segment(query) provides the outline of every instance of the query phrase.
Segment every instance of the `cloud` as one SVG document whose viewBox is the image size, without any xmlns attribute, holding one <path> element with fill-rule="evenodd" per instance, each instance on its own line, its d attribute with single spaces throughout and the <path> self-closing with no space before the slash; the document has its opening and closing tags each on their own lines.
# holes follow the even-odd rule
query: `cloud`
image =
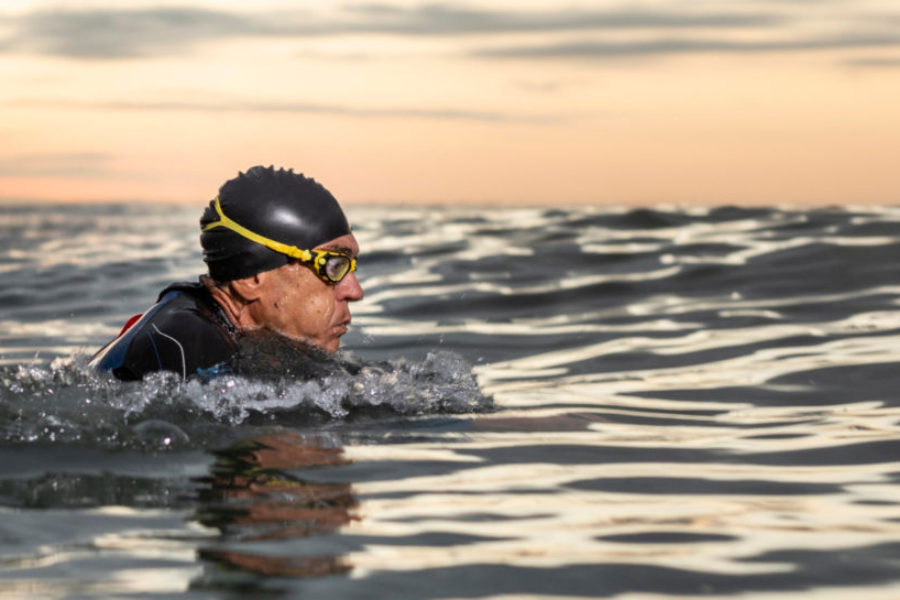
<svg viewBox="0 0 900 600">
<path fill-rule="evenodd" d="M 517 89 L 527 92 L 545 94 L 555 93 L 563 89 L 563 85 L 556 81 L 517 81 L 512 83 L 512 86 Z"/>
<path fill-rule="evenodd" d="M 896 69 L 900 68 L 900 57 L 877 57 L 875 58 L 863 58 L 851 59 L 844 62 L 845 65 L 850 67 L 857 68 L 891 69 Z"/>
<path fill-rule="evenodd" d="M 512 87 L 521 91 L 537 94 L 553 94 L 582 85 L 583 81 L 569 79 L 567 80 L 520 80 L 509 82 Z"/>
<path fill-rule="evenodd" d="M 865 35 L 862 34 L 804 39 L 744 41 L 719 39 L 693 39 L 667 38 L 644 41 L 613 42 L 589 41 L 484 49 L 474 52 L 475 56 L 497 58 L 565 58 L 596 59 L 684 54 L 695 53 L 752 54 L 784 52 L 817 51 L 860 48 L 889 47 L 900 45 L 900 35 Z"/>
<path fill-rule="evenodd" d="M 176 54 L 187 50 L 198 43 L 214 39 L 241 37 L 267 37 L 304 38 L 353 34 L 358 35 L 389 34 L 411 36 L 436 36 L 656 28 L 735 28 L 770 26 L 782 23 L 787 18 L 770 13 L 725 12 L 703 13 L 640 10 L 611 10 L 495 11 L 459 8 L 446 4 L 426 4 L 410 8 L 380 4 L 366 4 L 346 7 L 329 17 L 306 12 L 244 13 L 195 8 L 96 9 L 90 10 L 57 9 L 33 11 L 18 18 L 7 18 L 14 32 L 0 43 L 0 51 L 24 51 L 86 59 L 114 59 Z"/>
<path fill-rule="evenodd" d="M 131 111 L 179 111 L 213 113 L 222 112 L 284 113 L 301 114 L 325 114 L 367 118 L 420 118 L 425 119 L 471 121 L 491 123 L 524 122 L 536 124 L 556 122 L 559 118 L 543 116 L 523 116 L 494 111 L 481 111 L 457 109 L 427 108 L 364 108 L 309 103 L 273 102 L 250 102 L 238 101 L 226 103 L 195 101 L 108 101 L 102 102 L 35 99 L 19 99 L 6 102 L 7 105 L 59 109 L 77 109 Z"/>
<path fill-rule="evenodd" d="M 110 174 L 109 164 L 112 157 L 106 154 L 96 153 L 53 153 L 49 154 L 24 154 L 0 158 L 0 176 L 22 177 L 61 178 L 76 177 L 93 178 L 106 176 Z"/>
<path fill-rule="evenodd" d="M 0 45 L 39 53 L 80 58 L 124 58 L 160 54 L 168 54 L 183 50 L 191 44 L 208 39 L 247 34 L 255 29 L 254 24 L 231 13 L 197 9 L 160 9 L 126 10 L 105 9 L 101 10 L 43 10 L 25 14 L 18 23 L 17 32 Z"/>
<path fill-rule="evenodd" d="M 411 37 L 475 37 L 485 45 L 468 56 L 498 58 L 604 58 L 707 53 L 742 54 L 884 47 L 897 46 L 899 37 L 893 33 L 896 14 L 873 15 L 862 8 L 840 18 L 848 28 L 853 21 L 860 26 L 883 27 L 882 34 L 862 34 L 799 39 L 792 28 L 821 18 L 831 22 L 836 15 L 826 7 L 846 0 L 830 2 L 806 0 L 757 1 L 753 3 L 672 3 L 670 9 L 657 8 L 508 10 L 473 8 L 450 3 L 432 3 L 410 6 L 376 3 L 337 6 L 334 11 L 234 11 L 176 6 L 138 9 L 106 8 L 39 10 L 2 18 L 3 29 L 12 32 L 0 41 L 0 53 L 27 52 L 81 59 L 121 59 L 185 54 L 201 43 L 215 40 L 240 38 L 315 39 L 338 36 L 389 35 Z M 581 35 L 583 41 L 552 41 L 511 45 L 508 35 L 531 33 Z M 600 39 L 600 35 L 625 31 L 640 33 L 642 40 Z M 766 34 L 754 40 L 743 39 L 734 34 L 749 29 Z M 505 46 L 489 47 L 483 38 L 496 34 Z M 818 7 L 814 16 L 785 5 Z M 364 52 L 331 58 L 360 60 L 367 56 Z"/>
<path fill-rule="evenodd" d="M 430 4 L 411 9 L 379 4 L 355 6 L 352 11 L 362 14 L 367 19 L 356 24 L 347 23 L 348 30 L 357 32 L 438 35 L 569 31 L 603 29 L 662 28 L 689 28 L 754 27 L 779 23 L 783 18 L 772 14 L 746 13 L 702 13 L 630 10 L 608 11 L 563 10 L 524 12 L 496 12 L 458 8 L 443 4 Z"/>
</svg>

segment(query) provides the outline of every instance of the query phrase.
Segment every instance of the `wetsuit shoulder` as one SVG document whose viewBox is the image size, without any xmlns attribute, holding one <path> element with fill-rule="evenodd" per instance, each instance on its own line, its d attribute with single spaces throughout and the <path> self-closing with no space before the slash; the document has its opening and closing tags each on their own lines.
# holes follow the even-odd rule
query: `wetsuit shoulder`
<svg viewBox="0 0 900 600">
<path fill-rule="evenodd" d="M 111 371 L 117 378 L 125 380 L 140 380 L 146 373 L 158 371 L 172 371 L 186 378 L 201 371 L 229 361 L 237 349 L 234 330 L 204 286 L 190 283 L 172 285 L 162 291 L 157 302 L 135 323 L 98 353 L 90 363 L 98 369 Z"/>
</svg>

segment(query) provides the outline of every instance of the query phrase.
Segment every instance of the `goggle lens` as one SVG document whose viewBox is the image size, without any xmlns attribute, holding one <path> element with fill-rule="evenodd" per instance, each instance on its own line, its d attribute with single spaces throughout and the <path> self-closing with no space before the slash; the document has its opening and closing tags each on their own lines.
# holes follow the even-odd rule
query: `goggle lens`
<svg viewBox="0 0 900 600">
<path fill-rule="evenodd" d="M 316 250 L 312 251 L 320 254 L 315 261 L 317 274 L 322 278 L 332 283 L 338 283 L 351 272 L 355 270 L 355 260 L 348 256 L 341 253 L 337 253 Z"/>
</svg>

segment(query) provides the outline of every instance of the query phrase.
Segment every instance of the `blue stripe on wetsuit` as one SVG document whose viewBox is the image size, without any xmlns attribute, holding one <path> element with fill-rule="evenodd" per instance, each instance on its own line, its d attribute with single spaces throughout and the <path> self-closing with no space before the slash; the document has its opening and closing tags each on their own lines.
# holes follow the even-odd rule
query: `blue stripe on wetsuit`
<svg viewBox="0 0 900 600">
<path fill-rule="evenodd" d="M 94 365 L 96 369 L 111 371 L 122 366 L 128 351 L 135 337 L 141 333 L 144 324 L 152 318 L 155 313 L 182 293 L 176 289 L 167 293 L 136 322 L 124 333 L 112 342 L 111 346 Z M 145 332 L 150 338 L 160 369 L 163 365 L 151 332 Z"/>
</svg>

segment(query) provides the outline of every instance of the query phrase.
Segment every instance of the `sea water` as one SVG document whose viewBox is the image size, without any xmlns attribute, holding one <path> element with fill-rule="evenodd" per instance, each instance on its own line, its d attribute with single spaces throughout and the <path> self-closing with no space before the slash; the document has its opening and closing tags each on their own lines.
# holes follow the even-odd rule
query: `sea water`
<svg viewBox="0 0 900 600">
<path fill-rule="evenodd" d="M 202 207 L 6 205 L 0 216 L 0 598 L 735 598 L 900 598 L 900 208 L 543 209 L 351 207 L 348 212 L 362 249 L 358 275 L 367 297 L 356 305 L 344 357 L 364 366 L 358 373 L 335 373 L 321 380 L 223 377 L 204 385 L 163 372 L 127 385 L 88 371 L 85 360 L 172 281 L 196 279 L 202 268 L 196 224 Z"/>
</svg>

